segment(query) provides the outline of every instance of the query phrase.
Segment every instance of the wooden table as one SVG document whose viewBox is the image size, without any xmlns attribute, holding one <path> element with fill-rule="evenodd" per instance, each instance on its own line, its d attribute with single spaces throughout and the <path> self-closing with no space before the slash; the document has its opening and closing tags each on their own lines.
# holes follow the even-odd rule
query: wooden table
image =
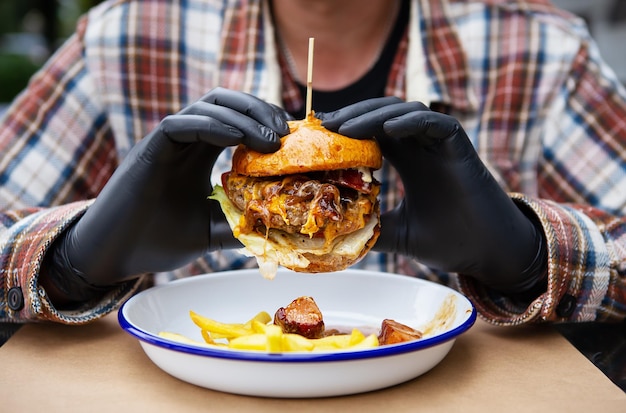
<svg viewBox="0 0 626 413">
<path fill-rule="evenodd" d="M 164 373 L 147 358 L 136 340 L 118 327 L 115 314 L 88 325 L 77 327 L 48 324 L 33 324 L 22 327 L 0 350 L 0 410 L 7 412 L 187 412 L 223 411 L 285 412 L 297 410 L 303 412 L 386 411 L 391 412 L 414 411 L 443 412 L 517 412 L 556 411 L 579 412 L 601 411 L 605 413 L 626 411 L 626 394 L 614 384 L 586 358 L 550 326 L 535 326 L 510 328 L 494 327 L 481 321 L 458 339 L 448 356 L 431 371 L 407 383 L 379 391 L 351 396 L 317 399 L 276 399 L 239 396 L 205 389 L 183 382 Z M 269 378 L 280 384 L 280 377 Z"/>
</svg>

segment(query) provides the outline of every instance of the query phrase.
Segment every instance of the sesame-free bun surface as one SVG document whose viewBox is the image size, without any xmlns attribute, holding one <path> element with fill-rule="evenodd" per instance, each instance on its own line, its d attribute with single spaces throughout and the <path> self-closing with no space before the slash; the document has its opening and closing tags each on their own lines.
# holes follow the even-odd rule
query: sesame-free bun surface
<svg viewBox="0 0 626 413">
<path fill-rule="evenodd" d="M 289 121 L 290 133 L 281 139 L 281 146 L 278 151 L 266 154 L 254 151 L 241 144 L 235 151 L 232 160 L 232 170 L 238 174 L 255 177 L 272 176 L 363 167 L 378 169 L 382 166 L 382 156 L 377 143 L 374 139 L 352 139 L 325 129 L 321 124 L 321 120 L 308 115 L 305 120 Z"/>
</svg>

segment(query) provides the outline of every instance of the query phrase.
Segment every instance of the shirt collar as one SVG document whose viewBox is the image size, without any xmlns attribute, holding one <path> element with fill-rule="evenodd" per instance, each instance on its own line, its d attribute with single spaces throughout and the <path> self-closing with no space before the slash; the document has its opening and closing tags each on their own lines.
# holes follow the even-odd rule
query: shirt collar
<svg viewBox="0 0 626 413">
<path fill-rule="evenodd" d="M 406 59 L 396 58 L 396 63 L 405 64 L 404 70 L 398 70 L 396 74 L 407 78 L 395 83 L 396 87 L 401 86 L 405 89 L 395 94 L 409 100 L 421 100 L 446 105 L 463 112 L 477 111 L 478 100 L 472 87 L 467 59 L 454 25 L 449 3 L 441 0 L 412 0 L 411 13 L 409 39 Z M 239 7 L 226 7 L 225 26 L 225 33 L 247 27 L 245 39 L 227 36 L 223 39 L 224 53 L 221 60 L 223 71 L 222 85 L 255 94 L 273 103 L 281 104 L 284 96 L 281 89 L 290 85 L 284 85 L 278 61 L 279 57 L 275 46 L 274 31 L 267 0 L 249 0 L 247 8 Z M 264 50 L 252 51 L 244 46 L 249 44 L 263 45 Z M 253 72 L 256 76 L 245 75 Z M 423 95 L 420 90 L 427 91 Z"/>
</svg>

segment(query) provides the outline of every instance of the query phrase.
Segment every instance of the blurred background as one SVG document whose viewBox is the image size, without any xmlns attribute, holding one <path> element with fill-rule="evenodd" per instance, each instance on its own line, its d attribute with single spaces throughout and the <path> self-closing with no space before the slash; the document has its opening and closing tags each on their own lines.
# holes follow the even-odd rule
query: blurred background
<svg viewBox="0 0 626 413">
<path fill-rule="evenodd" d="M 23 89 L 31 76 L 74 30 L 77 19 L 89 8 L 101 2 L 103 0 L 1 0 L 0 5 L 0 105 L 5 105 L 13 99 L 17 93 Z"/>
<path fill-rule="evenodd" d="M 554 4 L 563 9 L 568 10 L 578 15 L 584 19 L 588 25 L 592 35 L 598 44 L 604 58 L 607 62 L 615 71 L 623 83 L 626 84 L 626 52 L 623 45 L 626 41 L 626 0 L 551 0 Z"/>
<path fill-rule="evenodd" d="M 30 77 L 62 42 L 73 32 L 77 20 L 82 13 L 103 0 L 0 0 L 0 112 L 26 85 Z M 557 6 L 569 10 L 585 19 L 605 58 L 625 84 L 626 82 L 626 56 L 623 45 L 626 40 L 626 0 L 552 0 Z"/>
</svg>

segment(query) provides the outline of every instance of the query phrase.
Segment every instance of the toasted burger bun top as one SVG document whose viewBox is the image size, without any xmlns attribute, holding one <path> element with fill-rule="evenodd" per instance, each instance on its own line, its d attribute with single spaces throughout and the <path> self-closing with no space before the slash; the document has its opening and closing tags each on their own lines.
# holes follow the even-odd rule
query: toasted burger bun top
<svg viewBox="0 0 626 413">
<path fill-rule="evenodd" d="M 260 153 L 241 145 L 234 152 L 232 162 L 232 171 L 238 174 L 255 177 L 272 176 L 363 167 L 375 169 L 379 169 L 382 165 L 382 155 L 377 142 L 373 139 L 353 139 L 325 129 L 321 124 L 321 120 L 309 115 L 305 120 L 289 121 L 290 133 L 281 139 L 281 146 L 278 151 L 266 154 Z"/>
</svg>

